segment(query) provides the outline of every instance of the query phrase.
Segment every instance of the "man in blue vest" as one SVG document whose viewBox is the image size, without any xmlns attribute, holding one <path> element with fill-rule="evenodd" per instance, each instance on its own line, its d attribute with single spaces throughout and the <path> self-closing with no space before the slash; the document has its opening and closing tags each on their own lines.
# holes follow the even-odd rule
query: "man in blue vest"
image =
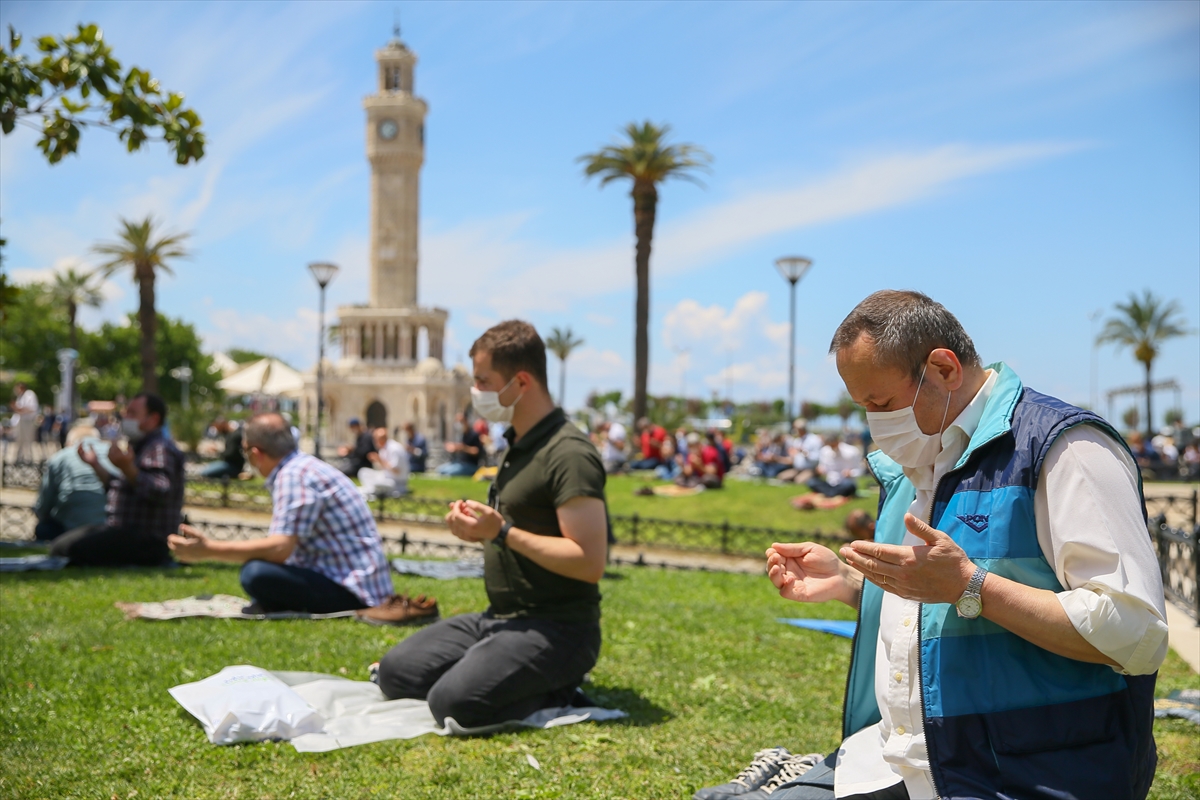
<svg viewBox="0 0 1200 800">
<path fill-rule="evenodd" d="M 815 543 L 777 544 L 768 550 L 768 575 L 783 597 L 802 602 L 842 601 L 859 611 L 844 710 L 842 744 L 835 756 L 768 793 L 772 800 L 823 798 L 1145 798 L 1157 764 L 1152 729 L 1154 679 L 1167 647 L 1164 599 L 1158 565 L 1147 533 L 1139 472 L 1118 434 L 1100 417 L 1024 387 L 1012 369 L 1000 362 L 984 368 L 969 337 L 949 310 L 918 292 L 880 291 L 860 303 L 837 329 L 830 347 L 849 394 L 864 409 L 878 450 L 868 460 L 882 490 L 875 540 L 849 543 L 838 556 Z M 764 796 L 762 788 L 740 797 Z"/>
</svg>

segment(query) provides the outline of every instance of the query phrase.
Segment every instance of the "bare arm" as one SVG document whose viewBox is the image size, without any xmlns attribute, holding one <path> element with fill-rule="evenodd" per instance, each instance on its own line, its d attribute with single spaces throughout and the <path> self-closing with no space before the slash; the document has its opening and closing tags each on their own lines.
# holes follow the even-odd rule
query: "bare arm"
<svg viewBox="0 0 1200 800">
<path fill-rule="evenodd" d="M 546 569 L 563 576 L 590 583 L 597 583 L 603 575 L 607 542 L 607 522 L 603 501 L 597 498 L 578 496 L 556 509 L 562 537 L 544 536 L 511 527 L 504 545 Z M 465 541 L 485 542 L 494 539 L 503 524 L 503 517 L 492 508 L 476 501 L 457 501 L 446 518 L 452 533 Z"/>
<path fill-rule="evenodd" d="M 207 560 L 241 563 L 257 559 L 279 564 L 284 563 L 296 547 L 296 537 L 283 534 L 272 534 L 263 538 L 245 541 L 220 541 L 209 539 L 188 525 L 180 525 L 179 533 L 168 536 L 168 546 L 180 560 L 189 563 Z"/>
</svg>

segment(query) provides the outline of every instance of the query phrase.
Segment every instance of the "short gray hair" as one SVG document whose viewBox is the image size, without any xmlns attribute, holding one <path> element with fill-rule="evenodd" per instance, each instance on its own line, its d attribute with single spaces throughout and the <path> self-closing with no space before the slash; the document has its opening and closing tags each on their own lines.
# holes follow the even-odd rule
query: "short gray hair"
<svg viewBox="0 0 1200 800">
<path fill-rule="evenodd" d="M 244 425 L 243 434 L 244 445 L 248 448 L 256 448 L 272 459 L 281 459 L 296 450 L 297 445 L 290 427 L 280 414 L 271 412 L 259 414 L 253 417 Z"/>
<path fill-rule="evenodd" d="M 882 290 L 872 294 L 858 304 L 840 324 L 833 337 L 829 352 L 835 355 L 841 350 L 852 345 L 865 333 L 875 346 L 875 363 L 880 366 L 900 368 L 915 379 L 919 377 L 931 351 L 940 348 L 952 350 L 964 366 L 979 367 L 981 362 L 972 340 L 954 315 L 943 306 L 922 293 L 914 291 Z"/>
</svg>

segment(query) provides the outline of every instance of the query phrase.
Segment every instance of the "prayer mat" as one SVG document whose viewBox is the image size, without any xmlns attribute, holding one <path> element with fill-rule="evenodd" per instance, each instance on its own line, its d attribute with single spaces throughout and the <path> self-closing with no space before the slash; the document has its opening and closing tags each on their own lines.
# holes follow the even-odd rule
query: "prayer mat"
<svg viewBox="0 0 1200 800">
<path fill-rule="evenodd" d="M 1188 720 L 1195 724 L 1200 725 L 1200 689 L 1187 689 L 1172 691 L 1167 698 L 1159 698 L 1154 701 L 1154 714 L 1155 718 L 1176 717 Z"/>
<path fill-rule="evenodd" d="M 354 610 L 324 614 L 313 614 L 301 612 L 276 612 L 261 614 L 248 614 L 243 611 L 252 602 L 246 598 L 217 594 L 196 596 L 174 600 L 140 603 L 117 602 L 113 605 L 123 611 L 127 619 L 168 620 L 195 617 L 255 620 L 306 619 L 327 619 L 347 617 L 355 617 Z"/>
<path fill-rule="evenodd" d="M 482 578 L 484 573 L 482 559 L 460 559 L 456 561 L 428 561 L 396 558 L 391 561 L 392 569 L 397 573 L 444 580 L 449 580 L 461 578 Z"/>
<path fill-rule="evenodd" d="M 664 497 L 683 497 L 696 495 L 705 491 L 705 487 L 701 485 L 686 487 L 673 484 L 666 484 L 652 487 L 652 492 L 655 496 Z"/>
<path fill-rule="evenodd" d="M 802 618 L 777 618 L 777 621 L 796 627 L 813 630 L 852 639 L 856 630 L 856 621 L 810 619 Z"/>
<path fill-rule="evenodd" d="M 542 709 L 523 719 L 477 728 L 464 728 L 448 717 L 445 728 L 436 724 L 426 701 L 409 699 L 387 700 L 376 684 L 321 673 L 274 671 L 270 674 L 285 683 L 325 720 L 322 732 L 300 734 L 289 741 L 298 752 L 325 752 L 352 746 L 394 739 L 408 739 L 427 734 L 464 736 L 490 734 L 498 731 L 525 728 L 549 728 L 589 721 L 605 721 L 628 717 L 625 711 L 596 707 L 566 707 Z M 180 687 L 172 687 L 172 697 Z"/>
<path fill-rule="evenodd" d="M 67 566 L 69 559 L 65 557 L 44 555 L 32 555 L 23 557 L 16 557 L 0 558 L 0 572 L 13 572 L 59 570 Z"/>
</svg>

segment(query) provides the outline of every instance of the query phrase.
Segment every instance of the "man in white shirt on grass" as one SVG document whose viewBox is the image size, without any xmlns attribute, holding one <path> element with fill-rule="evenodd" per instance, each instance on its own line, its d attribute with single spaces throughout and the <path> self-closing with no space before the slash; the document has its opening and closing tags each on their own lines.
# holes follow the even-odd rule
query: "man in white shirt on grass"
<svg viewBox="0 0 1200 800">
<path fill-rule="evenodd" d="M 1137 466 L 1118 434 L 1100 417 L 1024 387 L 1013 371 L 1001 362 L 984 368 L 963 326 L 945 307 L 916 292 L 882 291 L 867 297 L 841 324 L 830 347 L 850 396 L 865 409 L 878 451 L 867 458 L 882 490 L 875 539 L 842 546 L 841 556 L 815 543 L 775 544 L 768 552 L 768 575 L 783 597 L 802 602 L 842 601 L 860 612 L 847 685 L 841 747 L 816 767 L 774 752 L 746 779 L 699 792 L 697 797 L 783 800 L 977 798 L 1145 798 L 1157 760 L 1152 732 L 1154 679 L 1168 647 L 1164 597 L 1158 565 L 1149 539 Z"/>
<path fill-rule="evenodd" d="M 16 416 L 17 428 L 17 449 L 15 461 L 19 462 L 31 460 L 34 440 L 36 436 L 39 407 L 37 395 L 24 382 L 18 382 L 15 387 L 13 408 Z"/>
<path fill-rule="evenodd" d="M 395 440 L 388 437 L 386 428 L 380 427 L 372 431 L 376 451 L 366 455 L 373 466 L 360 469 L 357 475 L 361 484 L 361 491 L 368 499 L 379 496 L 397 496 L 406 493 L 409 473 L 409 457 L 404 446 Z"/>
</svg>

